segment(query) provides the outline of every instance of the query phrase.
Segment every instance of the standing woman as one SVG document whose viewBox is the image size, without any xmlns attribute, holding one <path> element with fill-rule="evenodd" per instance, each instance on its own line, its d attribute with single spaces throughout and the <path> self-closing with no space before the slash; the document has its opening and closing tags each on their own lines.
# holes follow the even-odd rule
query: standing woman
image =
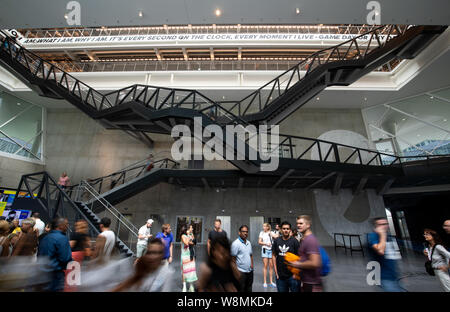
<svg viewBox="0 0 450 312">
<path fill-rule="evenodd" d="M 269 223 L 263 223 L 263 231 L 260 232 L 259 237 L 258 244 L 262 246 L 263 271 L 263 278 L 264 280 L 263 287 L 267 289 L 267 277 L 266 279 L 267 268 L 269 265 L 269 271 L 270 287 L 276 287 L 276 285 L 273 281 L 273 273 L 272 250 L 273 234 L 271 231 L 271 227 Z"/>
<path fill-rule="evenodd" d="M 431 265 L 434 270 L 435 275 L 437 276 L 442 286 L 446 292 L 450 292 L 450 277 L 448 272 L 449 266 L 450 253 L 445 248 L 442 243 L 442 241 L 436 231 L 428 229 L 424 229 L 424 237 L 429 245 L 429 249 L 424 251 L 425 255 L 431 260 Z"/>
<path fill-rule="evenodd" d="M 66 172 L 63 172 L 61 176 L 60 176 L 58 181 L 58 185 L 63 189 L 68 188 L 66 187 L 70 186 L 70 180 Z"/>
<path fill-rule="evenodd" d="M 191 238 L 191 231 L 189 227 L 189 230 L 187 225 L 183 225 L 180 230 L 181 234 L 181 260 L 182 268 L 183 288 L 182 292 L 186 292 L 186 283 L 190 283 L 189 292 L 194 292 L 194 288 L 193 283 L 197 281 L 197 276 L 196 272 L 195 259 L 191 257 L 190 246 L 194 244 L 193 240 Z"/>
</svg>

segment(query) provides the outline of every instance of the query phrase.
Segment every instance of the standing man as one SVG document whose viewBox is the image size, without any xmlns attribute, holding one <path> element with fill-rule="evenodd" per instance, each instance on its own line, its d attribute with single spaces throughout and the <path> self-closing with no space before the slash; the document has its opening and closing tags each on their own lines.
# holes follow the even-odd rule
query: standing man
<svg viewBox="0 0 450 312">
<path fill-rule="evenodd" d="M 400 252 L 397 243 L 389 237 L 388 233 L 389 225 L 387 219 L 383 217 L 373 219 L 374 232 L 368 234 L 368 242 L 371 258 L 380 264 L 381 274 L 381 287 L 388 292 L 401 292 L 405 291 L 400 285 L 398 281 L 398 262 L 401 258 Z"/>
<path fill-rule="evenodd" d="M 301 215 L 296 219 L 297 229 L 301 235 L 299 252 L 300 260 L 295 262 L 290 263 L 292 266 L 300 269 L 301 285 L 301 292 L 322 292 L 323 288 L 320 273 L 321 266 L 322 264 L 320 252 L 320 246 L 318 240 L 313 234 L 311 229 L 312 223 L 311 217 L 307 215 Z"/>
<path fill-rule="evenodd" d="M 281 233 L 280 237 L 276 238 L 273 243 L 272 248 L 272 259 L 276 277 L 276 283 L 278 292 L 298 292 L 298 282 L 293 276 L 292 272 L 288 268 L 285 262 L 285 256 L 287 252 L 294 253 L 292 254 L 298 255 L 299 246 L 299 242 L 294 238 L 290 236 L 291 226 L 289 222 L 285 221 L 281 223 Z"/>
<path fill-rule="evenodd" d="M 207 250 L 209 255 L 210 247 L 210 245 L 212 240 L 217 238 L 223 236 L 226 238 L 227 238 L 227 233 L 221 227 L 221 221 L 220 219 L 216 219 L 214 222 L 214 228 L 213 230 L 209 232 L 207 244 Z"/>
<path fill-rule="evenodd" d="M 38 236 L 39 236 L 44 233 L 45 225 L 45 224 L 40 218 L 40 214 L 37 212 L 36 212 L 32 214 L 32 218 L 34 219 L 35 223 L 34 230 L 38 232 Z"/>
<path fill-rule="evenodd" d="M 96 241 L 96 245 L 94 253 L 93 258 L 101 258 L 101 260 L 108 260 L 110 258 L 116 242 L 116 238 L 114 232 L 110 228 L 111 223 L 111 219 L 107 217 L 101 218 L 100 227 L 101 232 L 98 236 Z"/>
<path fill-rule="evenodd" d="M 151 230 L 152 225 L 154 221 L 152 219 L 148 219 L 145 225 L 142 226 L 139 230 L 138 234 L 137 251 L 136 257 L 139 258 L 144 255 L 147 250 L 148 240 L 148 239 L 152 237 Z"/>
<path fill-rule="evenodd" d="M 252 292 L 254 261 L 253 263 L 252 247 L 250 241 L 247 240 L 248 234 L 248 225 L 242 225 L 239 229 L 239 237 L 232 243 L 231 250 L 231 255 L 234 262 L 235 262 L 240 273 L 240 278 L 239 283 L 241 292 Z"/>
<path fill-rule="evenodd" d="M 171 232 L 171 228 L 170 224 L 163 224 L 162 227 L 162 232 L 159 232 L 155 237 L 161 239 L 164 244 L 165 248 L 164 249 L 164 256 L 162 262 L 163 264 L 168 265 L 172 263 L 173 257 L 173 242 L 174 240 L 173 235 Z"/>
<path fill-rule="evenodd" d="M 51 278 L 50 282 L 45 286 L 44 290 L 49 291 L 63 291 L 64 287 L 65 270 L 69 262 L 72 261 L 70 244 L 66 234 L 69 225 L 67 219 L 63 218 L 57 218 L 52 221 L 51 228 L 53 229 L 41 239 L 38 249 L 38 257 L 48 257 L 49 262 L 42 268 L 43 271 L 49 273 Z"/>
</svg>

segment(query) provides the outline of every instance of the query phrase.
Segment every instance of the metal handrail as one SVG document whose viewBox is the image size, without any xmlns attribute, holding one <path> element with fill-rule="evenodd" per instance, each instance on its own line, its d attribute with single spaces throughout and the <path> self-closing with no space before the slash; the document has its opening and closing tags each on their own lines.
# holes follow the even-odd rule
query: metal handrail
<svg viewBox="0 0 450 312">
<path fill-rule="evenodd" d="M 331 62 L 333 53 L 337 53 L 338 60 L 346 60 L 359 58 L 366 55 L 375 36 L 378 47 L 383 47 L 389 40 L 394 30 L 398 34 L 402 34 L 401 28 L 396 25 L 387 25 L 378 27 L 335 46 L 317 51 L 290 69 L 270 81 L 238 102 L 240 115 L 247 115 L 254 112 L 248 110 L 257 98 L 259 110 L 266 108 L 269 103 L 269 97 L 272 102 L 271 96 L 274 91 L 276 86 L 278 86 L 278 97 L 283 94 L 296 83 L 290 83 L 295 81 L 294 76 L 297 74 L 298 81 L 305 78 L 313 69 L 314 65 L 322 65 Z M 31 69 L 27 60 L 27 54 L 32 56 L 39 61 L 36 69 L 35 74 L 42 72 L 42 78 L 46 80 L 53 76 L 55 82 L 81 98 L 83 103 L 88 105 L 98 111 L 105 107 L 112 107 L 124 103 L 124 98 L 119 100 L 119 93 L 125 89 L 118 90 L 107 94 L 103 94 L 88 86 L 54 65 L 44 60 L 35 54 L 22 47 L 15 39 L 11 38 L 4 32 L 0 31 L 3 36 L 2 47 L 7 43 L 8 49 L 11 56 L 16 52 L 16 61 L 19 55 L 22 55 L 29 70 Z M 172 91 L 160 105 L 159 109 L 175 91 L 192 92 L 204 99 L 217 110 L 223 110 L 224 108 L 197 91 L 192 90 L 168 89 Z M 365 47 L 363 56 L 361 52 L 363 46 L 358 46 L 357 40 L 370 34 L 371 35 L 366 48 Z M 263 106 L 261 92 L 270 85 L 273 85 L 269 95 Z M 384 30 L 389 29 L 387 38 L 382 45 L 379 37 Z M 330 52 L 325 62 L 321 62 L 318 56 L 326 51 Z M 300 68 L 307 63 L 307 70 L 302 79 L 300 76 Z M 342 57 L 339 49 L 343 46 L 351 43 L 346 52 Z M 281 91 L 283 82 L 280 82 L 283 76 L 288 82 L 282 94 Z M 113 103 L 109 100 L 107 95 L 117 94 Z M 241 107 L 248 98 L 252 98 L 244 110 Z M 237 121 L 235 116 L 225 109 L 225 113 L 230 114 L 233 122 Z M 12 51 L 11 43 L 19 47 L 18 51 Z M 355 46 L 357 53 L 349 53 L 353 44 Z M 87 90 L 84 100 L 82 92 L 83 88 Z M 156 89 L 156 93 L 165 88 L 150 87 Z M 62 76 L 58 82 L 56 72 Z M 73 82 L 73 86 L 69 85 L 68 78 Z M 99 103 L 95 100 L 95 96 L 99 97 Z M 403 30 L 404 33 L 410 26 L 407 26 Z M 290 77 L 284 77 L 291 72 Z M 174 101 L 172 100 L 171 107 L 173 107 Z M 48 68 L 46 73 L 45 64 Z M 179 107 L 183 101 L 178 103 Z M 133 88 L 133 86 L 124 89 Z M 127 96 L 132 93 L 128 92 Z"/>
<path fill-rule="evenodd" d="M 128 225 L 124 220 L 128 220 L 111 204 L 105 199 L 98 194 L 94 188 L 86 181 L 82 180 L 79 186 L 79 188 L 86 190 L 88 192 L 94 197 L 96 201 L 100 202 L 105 209 L 106 209 L 121 223 L 131 232 L 132 232 L 134 236 L 138 237 L 137 233 L 139 229 L 134 225 L 130 221 Z"/>
</svg>

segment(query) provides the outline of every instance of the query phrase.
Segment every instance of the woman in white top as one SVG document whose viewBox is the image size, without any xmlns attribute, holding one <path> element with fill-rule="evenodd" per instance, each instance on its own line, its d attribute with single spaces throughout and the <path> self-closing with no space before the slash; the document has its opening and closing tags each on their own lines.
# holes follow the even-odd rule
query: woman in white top
<svg viewBox="0 0 450 312">
<path fill-rule="evenodd" d="M 450 277 L 448 272 L 449 268 L 449 264 L 450 254 L 443 246 L 440 238 L 438 234 L 434 230 L 426 229 L 424 231 L 424 239 L 428 242 L 429 246 L 424 252 L 430 261 L 431 259 L 431 265 L 434 270 L 435 275 L 437 276 L 445 292 L 450 292 Z"/>
<path fill-rule="evenodd" d="M 271 231 L 271 226 L 267 223 L 263 223 L 263 231 L 260 232 L 259 237 L 258 244 L 262 246 L 262 257 L 264 266 L 263 267 L 263 272 L 264 282 L 263 287 L 267 289 L 267 281 L 266 276 L 267 270 L 267 266 L 269 266 L 269 271 L 270 287 L 276 287 L 276 285 L 273 281 L 273 271 L 272 254 L 272 250 L 273 234 Z"/>
</svg>

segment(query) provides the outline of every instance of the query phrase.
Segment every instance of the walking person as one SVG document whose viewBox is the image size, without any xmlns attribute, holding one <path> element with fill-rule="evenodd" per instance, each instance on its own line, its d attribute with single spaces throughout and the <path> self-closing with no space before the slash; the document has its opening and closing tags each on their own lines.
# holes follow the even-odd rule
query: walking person
<svg viewBox="0 0 450 312">
<path fill-rule="evenodd" d="M 37 212 L 36 212 L 32 214 L 32 218 L 34 219 L 35 223 L 34 229 L 38 232 L 38 236 L 42 235 L 44 232 L 45 228 L 45 224 L 40 218 L 40 214 Z"/>
<path fill-rule="evenodd" d="M 164 244 L 165 248 L 164 249 L 163 264 L 168 265 L 173 262 L 173 242 L 174 240 L 173 235 L 171 232 L 171 228 L 170 224 L 163 224 L 162 227 L 162 231 L 158 233 L 157 232 L 156 238 L 161 239 L 161 240 Z"/>
<path fill-rule="evenodd" d="M 136 257 L 139 258 L 146 253 L 147 249 L 148 241 L 148 239 L 152 237 L 151 230 L 152 225 L 154 221 L 152 219 L 148 219 L 145 225 L 142 226 L 139 230 L 138 235 L 137 250 Z"/>
<path fill-rule="evenodd" d="M 165 245 L 159 238 L 154 238 L 149 241 L 147 250 L 139 259 L 138 257 L 135 267 L 135 271 L 133 275 L 122 283 L 120 284 L 111 291 L 116 292 L 122 292 L 126 291 L 133 292 L 166 292 L 173 291 L 173 286 L 172 279 L 173 272 L 167 265 L 163 265 L 163 260 Z"/>
<path fill-rule="evenodd" d="M 263 262 L 263 288 L 267 288 L 267 269 L 269 266 L 269 278 L 271 287 L 276 287 L 276 285 L 273 281 L 273 270 L 272 253 L 272 249 L 273 239 L 274 234 L 271 230 L 271 227 L 269 223 L 263 223 L 263 231 L 260 232 L 258 240 L 258 244 L 262 246 L 261 249 L 261 254 Z"/>
<path fill-rule="evenodd" d="M 272 259 L 275 271 L 276 279 L 276 285 L 279 292 L 298 292 L 298 281 L 293 277 L 293 273 L 289 270 L 285 260 L 285 257 L 288 252 L 298 256 L 299 242 L 294 238 L 290 236 L 291 230 L 291 226 L 289 222 L 285 221 L 281 223 L 281 236 L 274 240 L 272 248 Z"/>
<path fill-rule="evenodd" d="M 387 219 L 384 217 L 381 217 L 373 219 L 374 232 L 368 234 L 368 242 L 370 255 L 373 261 L 377 261 L 380 265 L 381 275 L 380 273 L 381 281 L 381 286 L 385 292 L 402 292 L 406 291 L 400 286 L 398 279 L 398 262 L 401 258 L 400 251 L 396 242 L 388 234 L 389 225 Z"/>
<path fill-rule="evenodd" d="M 299 286 L 301 292 L 322 292 L 323 290 L 322 281 L 320 275 L 320 271 L 322 263 L 320 252 L 320 245 L 316 237 L 314 236 L 311 228 L 312 224 L 312 220 L 310 216 L 306 215 L 301 215 L 296 219 L 297 229 L 301 235 L 299 252 L 300 260 L 295 262 L 291 262 L 290 265 L 296 268 L 300 269 L 300 274 L 301 282 Z"/>
<path fill-rule="evenodd" d="M 149 154 L 148 158 L 147 156 L 146 166 L 146 168 L 145 166 L 147 172 L 152 170 L 154 166 L 154 158 L 153 154 Z"/>
<path fill-rule="evenodd" d="M 190 255 L 190 259 L 193 260 L 197 257 L 196 256 L 195 246 L 197 243 L 195 236 L 194 229 L 193 225 L 191 224 L 190 223 L 189 228 L 188 234 L 190 241 L 191 239 L 192 244 L 189 245 Z"/>
<path fill-rule="evenodd" d="M 239 237 L 232 243 L 231 248 L 231 254 L 232 258 L 238 269 L 240 273 L 240 277 L 239 282 L 240 287 L 239 291 L 244 292 L 252 292 L 252 287 L 254 276 L 253 272 L 254 266 L 251 242 L 247 240 L 249 230 L 247 225 L 242 225 L 239 229 Z"/>
<path fill-rule="evenodd" d="M 441 285 L 445 292 L 450 292 L 450 283 L 449 268 L 450 252 L 447 251 L 443 245 L 442 241 L 437 232 L 429 229 L 424 229 L 424 237 L 427 242 L 429 246 L 428 250 L 425 250 L 424 253 L 428 258 L 431 262 L 431 266 Z"/>
<path fill-rule="evenodd" d="M 188 229 L 188 225 L 183 225 L 180 230 L 181 236 L 181 258 L 182 274 L 183 286 L 182 291 L 186 292 L 187 288 L 186 284 L 189 284 L 189 292 L 194 292 L 194 282 L 198 281 L 196 270 L 195 259 L 191 258 L 190 246 L 194 244 L 191 234 L 192 225 Z"/>
<path fill-rule="evenodd" d="M 239 285 L 240 273 L 231 257 L 231 247 L 228 238 L 223 236 L 219 236 L 211 240 L 207 263 L 201 263 L 200 270 L 200 275 L 198 283 L 198 292 L 237 292 Z"/>
<path fill-rule="evenodd" d="M 9 235 L 10 225 L 6 220 L 0 220 L 0 257 L 5 257 L 9 256 L 10 250 L 10 242 L 8 238 Z"/>
<path fill-rule="evenodd" d="M 38 248 L 38 257 L 48 257 L 49 262 L 40 269 L 43 271 L 50 274 L 51 278 L 50 282 L 46 284 L 44 290 L 49 291 L 62 291 L 64 288 L 64 278 L 65 276 L 64 271 L 70 261 L 72 261 L 70 245 L 69 241 L 66 235 L 66 232 L 69 226 L 67 218 L 58 218 L 53 220 L 51 226 L 52 230 L 41 239 Z"/>
<path fill-rule="evenodd" d="M 21 231 L 18 234 L 18 240 L 13 249 L 11 256 L 30 256 L 35 255 L 37 250 L 38 240 L 37 232 L 35 232 L 33 228 L 35 224 L 34 218 L 28 218 L 22 221 Z"/>
<path fill-rule="evenodd" d="M 209 255 L 211 241 L 219 237 L 223 237 L 227 238 L 227 233 L 221 227 L 221 220 L 219 219 L 215 219 L 214 223 L 214 227 L 212 231 L 210 231 L 208 235 L 207 248 L 207 249 Z"/>
</svg>

